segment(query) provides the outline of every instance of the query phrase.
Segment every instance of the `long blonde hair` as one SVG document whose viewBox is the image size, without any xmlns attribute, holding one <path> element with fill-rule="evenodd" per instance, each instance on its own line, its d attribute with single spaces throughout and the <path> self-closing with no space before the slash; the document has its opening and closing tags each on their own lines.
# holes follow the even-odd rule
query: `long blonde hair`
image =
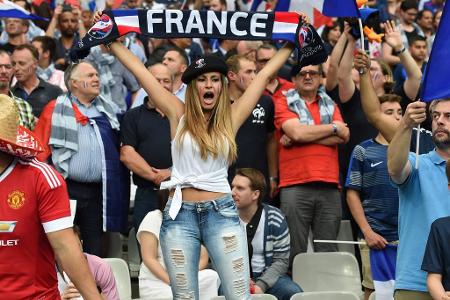
<svg viewBox="0 0 450 300">
<path fill-rule="evenodd" d="M 196 86 L 196 79 L 192 80 L 187 87 L 185 101 L 185 109 L 184 122 L 176 139 L 180 146 L 185 133 L 189 132 L 192 138 L 197 144 L 200 150 L 201 158 L 206 160 L 210 153 L 215 159 L 220 154 L 227 157 L 229 163 L 233 162 L 237 156 L 237 150 L 231 118 L 231 104 L 228 95 L 228 88 L 224 76 L 221 75 L 222 88 L 216 104 L 211 112 L 211 116 L 207 122 L 203 112 L 198 92 Z"/>
</svg>

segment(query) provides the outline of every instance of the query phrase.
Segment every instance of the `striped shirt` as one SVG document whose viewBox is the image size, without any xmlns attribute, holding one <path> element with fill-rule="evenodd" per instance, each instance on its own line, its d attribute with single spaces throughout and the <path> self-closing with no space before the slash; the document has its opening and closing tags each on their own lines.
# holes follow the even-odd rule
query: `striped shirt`
<svg viewBox="0 0 450 300">
<path fill-rule="evenodd" d="M 387 146 L 378 143 L 372 139 L 360 143 L 354 149 L 351 158 L 346 183 L 346 188 L 359 191 L 365 215 L 369 224 L 374 231 L 390 241 L 398 240 L 398 208 L 399 204 L 398 195 L 398 190 L 390 184 L 387 166 Z"/>
<path fill-rule="evenodd" d="M 76 99 L 75 103 L 82 114 L 89 118 L 89 123 L 84 126 L 77 122 L 78 130 L 78 152 L 71 157 L 69 164 L 68 178 L 75 181 L 82 182 L 102 182 L 102 148 L 101 137 L 97 126 L 92 118 L 101 116 L 101 114 L 94 105 L 86 106 L 82 104 Z"/>
</svg>

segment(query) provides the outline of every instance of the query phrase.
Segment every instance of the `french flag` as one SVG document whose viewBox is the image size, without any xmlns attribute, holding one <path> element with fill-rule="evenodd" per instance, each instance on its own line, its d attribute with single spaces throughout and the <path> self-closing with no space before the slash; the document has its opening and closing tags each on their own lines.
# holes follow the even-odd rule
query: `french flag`
<svg viewBox="0 0 450 300">
<path fill-rule="evenodd" d="M 289 12 L 275 12 L 275 18 L 274 22 L 272 35 L 272 39 L 277 40 L 292 40 L 292 35 L 296 32 L 299 20 L 298 15 L 293 14 Z"/>
<path fill-rule="evenodd" d="M 395 282 L 396 258 L 397 256 L 397 245 L 388 244 L 383 250 L 370 249 L 370 260 L 372 276 L 377 300 L 392 300 L 393 298 Z"/>
<path fill-rule="evenodd" d="M 41 20 L 48 21 L 48 19 L 32 14 L 18 5 L 14 3 L 7 0 L 0 0 L 0 18 L 18 18 L 22 19 Z"/>
<path fill-rule="evenodd" d="M 266 0 L 254 0 L 249 5 L 250 11 L 266 11 L 270 10 L 275 11 L 296 11 L 301 12 L 307 15 L 311 22 L 316 28 L 329 22 L 331 17 L 360 17 L 359 11 L 355 0 L 283 0 L 278 1 L 274 9 L 270 6 Z"/>
<path fill-rule="evenodd" d="M 138 10 L 113 10 L 114 20 L 117 26 L 120 37 L 121 36 L 127 33 L 131 32 L 135 32 L 140 34 L 141 32 L 139 24 Z"/>
</svg>

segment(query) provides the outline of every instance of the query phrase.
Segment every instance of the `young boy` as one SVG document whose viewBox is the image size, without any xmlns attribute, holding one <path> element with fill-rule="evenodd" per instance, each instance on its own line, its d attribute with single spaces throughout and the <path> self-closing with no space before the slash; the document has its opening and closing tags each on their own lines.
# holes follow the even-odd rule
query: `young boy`
<svg viewBox="0 0 450 300">
<path fill-rule="evenodd" d="M 448 242 L 450 239 L 450 216 L 437 219 L 432 223 L 430 231 L 422 265 L 422 269 L 428 273 L 427 278 L 427 285 L 430 293 L 435 300 L 450 300 L 450 249 L 448 246 Z M 450 191 L 450 159 L 446 164 L 446 173 Z"/>
</svg>

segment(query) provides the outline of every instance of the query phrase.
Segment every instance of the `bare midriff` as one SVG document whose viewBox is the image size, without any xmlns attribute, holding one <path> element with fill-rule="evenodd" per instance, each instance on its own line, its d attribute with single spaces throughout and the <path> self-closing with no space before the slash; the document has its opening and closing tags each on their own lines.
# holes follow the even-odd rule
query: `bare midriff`
<svg viewBox="0 0 450 300">
<path fill-rule="evenodd" d="M 190 202 L 199 202 L 210 201 L 221 197 L 227 194 L 224 193 L 207 191 L 194 188 L 183 188 L 182 191 L 182 197 L 183 201 Z M 173 197 L 175 190 L 176 189 L 172 189 L 169 194 L 171 198 L 172 197 Z"/>
</svg>

